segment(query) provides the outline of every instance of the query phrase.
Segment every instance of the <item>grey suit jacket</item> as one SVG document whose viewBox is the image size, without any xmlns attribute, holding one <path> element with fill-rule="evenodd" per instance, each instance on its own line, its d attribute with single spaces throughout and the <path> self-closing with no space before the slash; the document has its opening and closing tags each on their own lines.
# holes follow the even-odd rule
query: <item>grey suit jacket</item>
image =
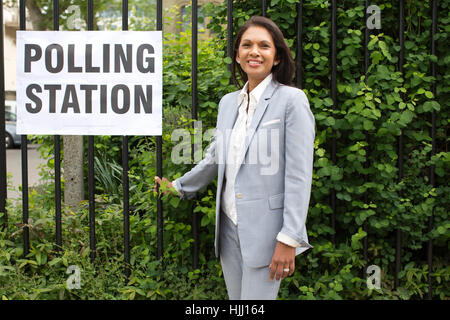
<svg viewBox="0 0 450 320">
<path fill-rule="evenodd" d="M 302 90 L 271 81 L 261 97 L 247 133 L 242 161 L 235 180 L 236 206 L 238 225 L 238 231 L 243 259 L 246 264 L 252 267 L 261 267 L 269 265 L 277 242 L 276 237 L 280 231 L 300 243 L 301 247 L 296 248 L 296 256 L 312 247 L 308 242 L 307 232 L 305 223 L 309 205 L 312 178 L 314 141 L 315 137 L 315 121 L 306 96 Z M 218 177 L 216 203 L 215 254 L 219 257 L 219 241 L 221 197 L 224 179 L 226 152 L 230 135 L 238 114 L 238 90 L 224 96 L 220 101 L 216 129 L 202 160 L 188 172 L 176 180 L 181 197 L 190 199 L 194 197 L 197 191 Z"/>
</svg>

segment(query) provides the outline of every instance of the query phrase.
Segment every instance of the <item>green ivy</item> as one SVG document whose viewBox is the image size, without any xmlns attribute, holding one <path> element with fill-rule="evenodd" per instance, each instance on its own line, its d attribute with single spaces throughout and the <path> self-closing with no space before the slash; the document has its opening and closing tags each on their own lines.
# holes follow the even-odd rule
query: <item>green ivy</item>
<svg viewBox="0 0 450 320">
<path fill-rule="evenodd" d="M 428 290 L 428 269 L 426 257 L 427 239 L 433 239 L 433 262 L 432 266 L 433 298 L 448 297 L 448 288 L 440 281 L 443 275 L 449 276 L 449 267 L 441 265 L 448 248 L 448 209 L 450 200 L 446 177 L 449 167 L 448 139 L 446 134 L 449 120 L 448 105 L 449 98 L 448 75 L 450 56 L 445 48 L 449 29 L 449 1 L 440 1 L 438 12 L 438 32 L 436 36 L 436 56 L 430 55 L 431 31 L 431 1 L 405 1 L 405 28 L 404 75 L 398 69 L 400 47 L 398 41 L 398 7 L 388 2 L 377 3 L 381 11 L 381 29 L 371 32 L 368 47 L 370 60 L 368 71 L 364 73 L 364 6 L 358 1 L 337 2 L 337 105 L 334 110 L 330 88 L 331 58 L 331 3 L 326 0 L 303 1 L 303 58 L 302 63 L 303 89 L 307 95 L 316 120 L 316 135 L 313 186 L 307 224 L 311 243 L 315 245 L 311 252 L 297 258 L 300 272 L 281 286 L 280 298 L 321 299 L 399 299 L 424 298 Z M 296 57 L 296 8 L 298 1 L 279 1 L 270 1 L 266 14 L 281 28 L 292 51 Z M 260 15 L 260 1 L 234 2 L 234 33 L 252 15 Z M 363 267 L 373 263 L 382 269 L 382 290 L 372 291 L 367 289 Z M 399 275 L 400 286 L 394 291 L 395 233 L 397 229 L 402 230 L 402 271 Z M 226 6 L 216 6 L 210 26 L 222 39 L 226 41 Z M 436 112 L 436 153 L 431 157 L 431 114 Z M 330 202 L 331 189 L 336 191 L 336 231 L 331 228 L 330 220 L 332 213 Z M 399 180 L 398 159 L 398 140 L 403 133 L 403 177 Z M 430 186 L 429 169 L 432 164 L 435 170 L 437 187 Z M 336 137 L 336 164 L 331 159 L 332 137 Z M 362 241 L 368 238 L 368 260 L 364 262 Z M 431 77 L 431 62 L 436 62 L 437 78 Z M 433 229 L 428 233 L 428 221 L 433 213 Z M 432 84 L 436 85 L 436 98 L 432 92 Z M 404 276 L 407 269 L 411 276 Z"/>
</svg>

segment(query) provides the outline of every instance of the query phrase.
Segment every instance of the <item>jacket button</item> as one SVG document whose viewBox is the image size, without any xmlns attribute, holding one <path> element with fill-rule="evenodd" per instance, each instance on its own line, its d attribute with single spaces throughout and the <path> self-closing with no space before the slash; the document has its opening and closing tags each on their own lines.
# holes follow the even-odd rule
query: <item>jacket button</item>
<svg viewBox="0 0 450 320">
<path fill-rule="evenodd" d="M 240 199 L 242 198 L 242 194 L 241 193 L 237 193 L 236 196 L 239 200 Z"/>
</svg>

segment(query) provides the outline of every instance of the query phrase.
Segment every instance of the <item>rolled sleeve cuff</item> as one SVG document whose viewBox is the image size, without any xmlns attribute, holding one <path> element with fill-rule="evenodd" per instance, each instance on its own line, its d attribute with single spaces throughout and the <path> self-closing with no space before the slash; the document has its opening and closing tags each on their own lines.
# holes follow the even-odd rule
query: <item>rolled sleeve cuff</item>
<svg viewBox="0 0 450 320">
<path fill-rule="evenodd" d="M 301 244 L 296 241 L 290 237 L 283 233 L 279 232 L 276 239 L 281 242 L 292 247 L 301 247 Z"/>
<path fill-rule="evenodd" d="M 305 241 L 303 239 L 300 243 L 293 239 L 287 235 L 281 232 L 279 232 L 276 239 L 278 239 L 276 240 L 292 247 L 312 248 L 314 247 Z"/>
</svg>

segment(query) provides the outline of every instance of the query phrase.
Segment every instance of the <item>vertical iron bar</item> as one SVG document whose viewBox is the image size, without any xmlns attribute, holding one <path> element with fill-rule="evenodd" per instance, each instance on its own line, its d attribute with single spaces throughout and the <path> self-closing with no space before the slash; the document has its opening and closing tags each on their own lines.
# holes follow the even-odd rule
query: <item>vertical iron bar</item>
<svg viewBox="0 0 450 320">
<path fill-rule="evenodd" d="M 262 16 L 265 17 L 266 17 L 266 11 L 267 7 L 266 0 L 262 0 Z"/>
<path fill-rule="evenodd" d="M 7 231 L 8 222 L 8 218 L 6 209 L 7 187 L 7 178 L 6 156 L 5 135 L 5 89 L 4 82 L 5 78 L 4 67 L 4 48 L 3 29 L 0 34 L 0 141 L 2 142 L 0 145 L 0 213 L 4 213 L 2 220 L 2 229 Z M 3 5 L 0 9 L 0 24 L 3 28 Z"/>
<path fill-rule="evenodd" d="M 369 5 L 369 0 L 365 0 L 364 19 L 365 26 L 364 43 L 364 65 L 365 83 L 367 80 L 367 73 L 369 65 L 369 54 L 368 45 L 370 33 L 369 29 L 367 26 L 367 20 L 368 16 L 367 13 L 367 9 Z M 363 269 L 363 273 L 362 278 L 366 278 L 366 271 L 368 264 L 368 234 L 363 240 L 363 258 L 365 262 L 365 265 Z M 367 169 L 369 165 L 369 161 L 368 157 L 369 151 L 369 134 L 370 133 L 366 132 L 366 141 L 367 143 L 365 159 L 364 168 Z M 367 218 L 363 224 L 362 228 L 367 234 Z M 367 204 L 368 200 L 367 193 L 367 189 L 364 193 L 364 203 Z M 364 175 L 364 184 L 368 183 L 368 176 L 366 172 Z"/>
<path fill-rule="evenodd" d="M 232 58 L 233 52 L 233 0 L 228 0 L 227 3 L 227 56 L 231 58 Z M 229 71 L 232 72 L 231 65 L 230 63 L 228 66 Z M 230 84 L 232 81 L 230 77 L 230 79 Z"/>
<path fill-rule="evenodd" d="M 127 284 L 129 279 L 130 273 L 130 245 L 129 222 L 129 188 L 128 165 L 128 136 L 124 135 L 122 139 L 122 166 L 123 174 L 122 172 L 123 195 L 123 204 L 124 220 L 123 224 L 124 232 L 124 258 L 125 268 L 124 272 L 126 277 L 125 284 Z M 128 30 L 128 0 L 122 0 L 122 31 Z"/>
<path fill-rule="evenodd" d="M 125 267 L 124 272 L 126 278 L 125 283 L 127 283 L 130 275 L 129 262 L 130 264 L 130 250 L 129 217 L 129 190 L 128 167 L 128 137 L 123 135 L 122 142 L 122 166 L 123 171 L 122 175 L 123 191 L 123 209 L 124 215 L 123 219 L 124 243 L 124 259 Z"/>
<path fill-rule="evenodd" d="M 296 72 L 296 84 L 298 88 L 302 89 L 303 87 L 302 63 L 303 51 L 302 53 L 303 42 L 302 44 L 303 27 L 302 23 L 303 13 L 303 2 L 304 1 L 300 0 L 298 4 L 297 5 L 297 37 L 296 60 L 296 65 L 297 63 Z"/>
<path fill-rule="evenodd" d="M 29 252 L 29 229 L 27 225 L 28 223 L 29 213 L 28 190 L 28 177 L 27 142 L 27 135 L 21 135 L 21 156 L 22 178 L 22 200 L 23 228 L 23 239 L 24 243 L 23 254 L 25 258 Z M 20 14 L 20 30 L 26 30 L 26 25 L 25 0 L 20 0 L 19 8 Z"/>
<path fill-rule="evenodd" d="M 404 59 L 404 0 L 399 0 L 399 41 L 400 47 L 398 68 L 404 79 L 404 71 L 403 67 Z M 401 251 L 402 233 L 400 229 L 396 229 L 396 245 L 395 268 L 394 285 L 394 289 L 397 289 L 399 282 L 398 275 L 400 271 L 401 265 Z M 403 130 L 402 130 L 398 140 L 398 168 L 399 170 L 398 175 L 398 181 L 401 182 L 403 175 Z"/>
<path fill-rule="evenodd" d="M 62 248 L 62 239 L 61 216 L 61 174 L 60 151 L 60 136 L 55 134 L 54 139 L 54 147 L 55 163 L 54 161 L 55 169 L 55 214 L 56 236 L 56 251 L 60 251 Z M 53 28 L 55 31 L 59 31 L 59 0 L 55 0 L 53 3 L 53 21 L 54 25 Z"/>
<path fill-rule="evenodd" d="M 432 0 L 432 16 L 431 47 L 431 54 L 436 56 L 436 50 L 435 35 L 437 32 L 437 0 Z M 427 246 L 428 277 L 428 286 L 427 299 L 430 300 L 432 299 L 432 281 L 431 277 L 432 267 L 432 258 L 433 244 L 432 239 L 429 239 Z M 431 128 L 432 148 L 430 157 L 433 157 L 436 153 L 436 114 L 433 108 L 431 116 Z M 434 99 L 437 99 L 436 80 L 436 65 L 434 61 L 431 61 L 431 67 L 432 77 L 435 79 L 432 84 L 432 92 L 434 96 Z M 436 187 L 435 174 L 435 169 L 434 165 L 431 165 L 429 175 L 430 173 L 430 183 L 433 188 Z M 434 207 L 433 207 L 431 216 L 429 217 L 428 228 L 428 233 L 431 232 L 433 225 L 434 211 Z"/>
<path fill-rule="evenodd" d="M 191 72 L 192 86 L 192 118 L 198 121 L 197 108 L 198 99 L 197 80 L 197 56 L 198 34 L 198 0 L 192 0 L 192 68 Z M 192 226 L 194 242 L 193 268 L 196 269 L 198 265 L 198 215 L 194 212 L 194 208 L 192 208 Z M 192 150 L 191 154 L 194 155 L 196 146 L 192 145 Z"/>
<path fill-rule="evenodd" d="M 364 66 L 365 80 L 366 83 L 367 79 L 367 71 L 369 67 L 369 54 L 368 45 L 370 34 L 369 28 L 367 26 L 367 20 L 368 18 L 367 9 L 369 5 L 369 0 L 365 0 L 364 19 L 365 28 L 364 41 L 365 48 L 364 53 Z"/>
<path fill-rule="evenodd" d="M 91 262 L 94 262 L 96 255 L 95 225 L 95 196 L 94 173 L 94 136 L 88 136 L 88 187 L 89 197 L 88 195 L 89 201 L 89 228 L 90 250 L 90 256 Z"/>
<path fill-rule="evenodd" d="M 337 7 L 336 0 L 332 0 L 331 26 L 331 32 L 332 36 L 331 43 L 331 97 L 333 101 L 333 110 L 336 110 L 337 106 L 336 87 L 336 72 L 337 68 L 336 61 L 337 49 L 336 51 L 337 33 L 337 22 L 336 24 Z M 335 224 L 336 214 L 336 192 L 334 188 L 332 188 L 331 193 L 331 198 L 330 200 L 332 209 L 331 226 L 335 233 L 336 232 Z M 333 165 L 337 164 L 336 163 L 336 133 L 333 129 L 332 138 L 332 151 L 331 156 Z M 335 243 L 335 234 L 332 234 L 332 242 Z"/>
<path fill-rule="evenodd" d="M 157 205 L 157 255 L 158 259 L 161 259 L 163 255 L 163 206 L 161 196 L 158 192 Z M 157 158 L 157 176 L 161 177 L 163 176 L 162 163 L 162 136 L 156 136 Z M 162 30 L 162 0 L 157 0 L 157 30 Z M 157 186 L 158 191 L 160 186 Z"/>
<path fill-rule="evenodd" d="M 94 170 L 94 136 L 90 135 L 88 138 L 88 175 L 89 209 L 89 226 L 90 248 L 90 256 L 91 262 L 94 262 L 96 255 L 95 225 L 95 193 Z M 94 0 L 88 0 L 88 30 L 93 30 L 94 24 Z"/>
</svg>

